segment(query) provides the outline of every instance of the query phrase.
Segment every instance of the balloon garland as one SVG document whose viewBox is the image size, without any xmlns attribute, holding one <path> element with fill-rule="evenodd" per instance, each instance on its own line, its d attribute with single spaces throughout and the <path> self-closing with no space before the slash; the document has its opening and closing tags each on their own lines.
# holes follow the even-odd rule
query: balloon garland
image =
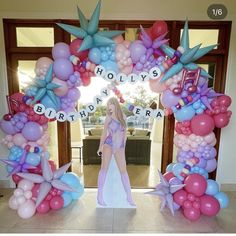
<svg viewBox="0 0 236 236">
<path fill-rule="evenodd" d="M 75 106 L 80 97 L 79 86 L 89 86 L 92 76 L 98 75 L 98 69 L 104 68 L 105 75 L 99 74 L 112 83 L 102 90 L 100 95 L 95 96 L 94 103 L 88 104 L 86 109 L 80 111 L 80 118 L 94 112 L 104 96 L 108 96 L 111 89 L 122 104 L 126 105 L 129 110 L 141 115 L 141 108 L 132 105 L 124 99 L 121 92 L 117 87 L 120 83 L 127 82 L 134 83 L 139 80 L 149 83 L 151 90 L 156 93 L 161 93 L 161 102 L 165 109 L 165 115 L 174 114 L 176 121 L 174 143 L 178 147 L 177 162 L 169 164 L 164 174 L 159 173 L 161 183 L 150 193 L 161 197 L 161 211 L 166 205 L 173 215 L 176 210 L 182 208 L 184 216 L 188 219 L 193 221 L 199 219 L 200 215 L 215 216 L 221 208 L 227 207 L 229 201 L 227 195 L 219 190 L 217 182 L 208 178 L 208 174 L 216 169 L 216 139 L 213 131 L 215 127 L 222 128 L 227 127 L 232 113 L 228 109 L 231 103 L 231 98 L 227 95 L 216 93 L 212 88 L 208 88 L 208 82 L 211 78 L 205 70 L 194 63 L 198 59 L 213 49 L 215 45 L 202 48 L 198 45 L 192 48 L 189 47 L 188 23 L 185 24 L 179 48 L 174 49 L 167 45 L 168 39 L 164 39 L 167 33 L 167 24 L 163 21 L 156 21 L 151 28 L 146 30 L 142 28 L 137 40 L 130 42 L 124 39 L 121 35 L 124 31 L 103 31 L 98 29 L 101 2 L 99 1 L 89 22 L 78 7 L 80 27 L 63 24 L 57 24 L 63 29 L 76 37 L 69 45 L 62 42 L 55 44 L 52 50 L 52 59 L 45 57 L 39 58 L 36 63 L 35 70 L 36 77 L 23 93 L 15 93 L 7 98 L 9 111 L 0 122 L 0 128 L 6 135 L 2 143 L 9 148 L 9 155 L 3 162 L 6 166 L 7 171 L 17 186 L 9 201 L 10 208 L 17 210 L 19 216 L 23 218 L 29 218 L 36 213 L 46 213 L 51 209 L 60 209 L 69 205 L 73 199 L 79 199 L 83 193 L 83 188 L 78 177 L 73 173 L 65 173 L 71 163 L 57 169 L 54 162 L 50 160 L 50 155 L 47 148 L 49 142 L 48 123 L 57 120 L 66 122 L 68 115 L 73 122 L 72 116 L 76 113 Z"/>
</svg>

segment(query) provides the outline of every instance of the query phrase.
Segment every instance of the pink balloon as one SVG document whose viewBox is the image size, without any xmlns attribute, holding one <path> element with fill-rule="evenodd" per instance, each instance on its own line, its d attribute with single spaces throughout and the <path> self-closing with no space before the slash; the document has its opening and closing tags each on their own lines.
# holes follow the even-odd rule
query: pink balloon
<svg viewBox="0 0 236 236">
<path fill-rule="evenodd" d="M 218 128 L 222 128 L 227 126 L 229 122 L 229 118 L 226 113 L 221 113 L 219 114 L 214 116 L 215 127 L 216 126 Z"/>
<path fill-rule="evenodd" d="M 167 172 L 162 176 L 169 182 L 170 179 L 174 177 L 175 177 L 173 173 L 171 172 Z"/>
<path fill-rule="evenodd" d="M 34 201 L 30 200 L 27 200 L 25 203 L 20 206 L 19 206 L 18 210 L 18 214 L 21 218 L 26 219 L 32 217 L 35 213 L 36 209 Z"/>
<path fill-rule="evenodd" d="M 52 82 L 58 85 L 60 85 L 60 87 L 53 90 L 56 95 L 58 96 L 62 96 L 66 95 L 68 91 L 68 87 L 66 82 L 55 77 L 56 78 L 53 78 Z"/>
<path fill-rule="evenodd" d="M 210 216 L 214 216 L 218 214 L 216 213 L 218 213 L 220 209 L 220 205 L 217 199 L 212 196 L 208 195 L 205 195 L 200 198 L 201 206 L 200 208 L 203 215 Z"/>
<path fill-rule="evenodd" d="M 50 206 L 49 201 L 43 200 L 45 201 L 42 201 L 36 209 L 38 213 L 44 214 L 48 212 L 50 210 Z"/>
<path fill-rule="evenodd" d="M 224 95 L 219 97 L 218 98 L 219 103 L 220 101 L 220 105 L 228 107 L 231 105 L 231 101 L 232 103 L 231 97 L 227 96 L 228 95 Z"/>
<path fill-rule="evenodd" d="M 21 133 L 18 133 L 14 135 L 13 138 L 13 142 L 16 146 L 20 146 L 27 142 L 27 141 Z"/>
<path fill-rule="evenodd" d="M 208 134 L 214 130 L 215 125 L 214 121 L 212 117 L 206 114 L 199 114 L 192 118 L 190 127 L 193 133 L 200 136 L 204 136 Z"/>
<path fill-rule="evenodd" d="M 21 177 L 16 174 L 14 174 L 13 173 L 12 178 L 15 184 L 17 184 L 23 179 Z"/>
<path fill-rule="evenodd" d="M 12 195 L 9 200 L 8 204 L 10 208 L 14 210 L 18 209 L 18 205 L 19 206 L 16 200 L 16 197 L 13 195 Z"/>
<path fill-rule="evenodd" d="M 121 35 L 115 37 L 114 36 L 113 41 L 117 43 L 115 44 L 119 44 L 123 42 L 124 40 L 123 36 Z"/>
<path fill-rule="evenodd" d="M 162 77 L 162 76 L 159 78 L 154 80 L 150 79 L 152 80 L 149 80 L 149 86 L 152 91 L 158 93 L 160 93 L 167 89 L 166 85 L 165 83 L 161 83 L 160 81 Z"/>
<path fill-rule="evenodd" d="M 22 179 L 18 184 L 18 188 L 20 188 L 24 190 L 24 191 L 31 190 L 32 190 L 32 189 L 34 185 L 34 183 L 29 180 L 25 179 Z"/>
<path fill-rule="evenodd" d="M 64 203 L 64 201 L 62 197 L 60 196 L 54 196 L 50 201 L 50 207 L 55 210 L 61 209 L 63 207 Z"/>
<path fill-rule="evenodd" d="M 184 181 L 185 187 L 184 187 L 187 192 L 190 193 L 194 194 L 196 196 L 200 196 L 204 194 L 206 190 L 207 186 L 207 183 L 204 177 L 199 174 L 192 174 L 188 176 L 187 176 L 185 180 Z"/>
<path fill-rule="evenodd" d="M 43 75 L 42 70 L 43 70 L 47 71 L 49 67 L 53 62 L 50 58 L 46 57 L 42 57 L 38 59 L 35 66 L 35 71 L 37 76 L 39 76 Z"/>
<path fill-rule="evenodd" d="M 187 192 L 185 190 L 181 189 L 177 191 L 176 191 L 173 196 L 174 200 L 178 205 L 182 206 L 186 200 L 187 198 Z"/>
<path fill-rule="evenodd" d="M 201 215 L 201 214 L 200 210 L 192 207 L 190 208 L 185 208 L 183 214 L 184 212 L 184 216 L 188 219 L 192 221 L 195 221 L 199 219 Z"/>
</svg>

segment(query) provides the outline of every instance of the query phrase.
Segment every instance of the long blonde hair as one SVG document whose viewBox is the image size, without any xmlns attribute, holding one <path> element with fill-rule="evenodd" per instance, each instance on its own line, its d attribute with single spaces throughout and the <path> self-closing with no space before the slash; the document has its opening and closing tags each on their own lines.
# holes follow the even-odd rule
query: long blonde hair
<svg viewBox="0 0 236 236">
<path fill-rule="evenodd" d="M 123 128 L 126 128 L 126 122 L 124 118 L 124 115 L 121 109 L 120 105 L 118 101 L 115 97 L 111 97 L 107 102 L 107 115 L 109 115 L 110 117 L 111 113 L 110 114 L 108 106 L 109 104 L 109 103 L 114 105 L 115 107 L 115 115 L 118 120 Z"/>
</svg>

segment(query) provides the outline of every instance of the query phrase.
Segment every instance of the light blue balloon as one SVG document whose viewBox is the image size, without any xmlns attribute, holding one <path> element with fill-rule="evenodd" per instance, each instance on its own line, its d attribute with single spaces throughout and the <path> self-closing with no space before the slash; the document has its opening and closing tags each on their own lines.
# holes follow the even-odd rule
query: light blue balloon
<svg viewBox="0 0 236 236">
<path fill-rule="evenodd" d="M 81 185 L 77 188 L 75 189 L 79 192 L 71 192 L 72 199 L 75 200 L 79 199 L 83 194 L 84 192 L 84 187 L 80 184 Z"/>
<path fill-rule="evenodd" d="M 61 178 L 61 181 L 76 189 L 80 187 L 80 182 L 79 178 L 76 174 L 72 172 L 68 172 L 68 173 L 63 174 Z"/>
<path fill-rule="evenodd" d="M 116 73 L 120 72 L 118 71 L 118 67 L 116 63 L 114 61 L 108 60 L 106 61 L 101 63 L 101 64 L 106 70 L 107 71 L 114 71 Z"/>
<path fill-rule="evenodd" d="M 63 207 L 67 207 L 72 201 L 72 197 L 70 193 L 69 192 L 65 192 L 61 195 L 64 201 Z"/>
<path fill-rule="evenodd" d="M 13 168 L 12 166 L 8 165 L 6 165 L 6 170 L 8 173 L 12 172 Z"/>
<path fill-rule="evenodd" d="M 172 172 L 173 166 L 177 163 L 170 163 L 166 168 L 166 172 Z"/>
<path fill-rule="evenodd" d="M 39 165 L 40 161 L 40 156 L 38 154 L 34 153 L 28 153 L 26 157 L 26 163 L 31 164 L 29 165 L 35 166 Z"/>
<path fill-rule="evenodd" d="M 213 196 L 219 192 L 219 186 L 217 182 L 211 179 L 208 179 L 207 182 L 207 188 L 205 193 L 209 195 L 212 195 Z"/>
<path fill-rule="evenodd" d="M 227 195 L 228 194 L 226 194 L 223 192 L 219 192 L 215 195 L 213 196 L 219 201 L 221 209 L 222 208 L 227 208 L 229 204 L 229 199 Z"/>
<path fill-rule="evenodd" d="M 44 105 L 46 109 L 48 108 L 52 108 L 56 110 L 57 112 L 60 108 L 60 99 L 56 96 L 55 95 L 57 102 L 58 105 L 55 105 L 48 95 L 46 95 L 41 99 L 40 103 Z"/>
<path fill-rule="evenodd" d="M 9 160 L 14 161 L 17 159 L 17 155 L 16 157 L 15 155 L 11 153 L 8 157 Z"/>
<path fill-rule="evenodd" d="M 173 174 L 178 178 L 181 180 L 185 179 L 180 175 L 183 170 L 184 166 L 185 165 L 181 163 L 177 163 L 173 166 L 172 170 Z"/>
<path fill-rule="evenodd" d="M 91 61 L 96 64 L 100 64 L 101 60 L 101 52 L 98 48 L 94 47 L 96 48 L 92 48 L 89 52 L 88 56 L 90 60 Z"/>
<path fill-rule="evenodd" d="M 102 61 L 107 61 L 109 59 L 108 52 L 104 51 L 103 53 L 102 51 L 101 57 Z"/>
<path fill-rule="evenodd" d="M 180 122 L 190 120 L 195 116 L 195 109 L 192 109 L 194 108 L 190 105 L 191 106 L 185 106 L 178 110 L 176 111 L 178 112 L 174 113 L 175 119 Z"/>
</svg>

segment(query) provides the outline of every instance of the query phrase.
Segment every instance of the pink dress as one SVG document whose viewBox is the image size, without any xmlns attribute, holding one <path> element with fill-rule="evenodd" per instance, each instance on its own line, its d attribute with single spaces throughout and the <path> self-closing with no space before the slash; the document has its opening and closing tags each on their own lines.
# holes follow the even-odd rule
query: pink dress
<svg viewBox="0 0 236 236">
<path fill-rule="evenodd" d="M 108 134 L 104 142 L 104 144 L 106 144 L 112 147 L 112 153 L 114 154 L 117 150 L 122 149 L 124 149 L 125 145 L 124 143 L 125 131 L 124 127 L 121 126 L 120 122 L 111 118 L 111 119 L 108 125 Z"/>
</svg>

